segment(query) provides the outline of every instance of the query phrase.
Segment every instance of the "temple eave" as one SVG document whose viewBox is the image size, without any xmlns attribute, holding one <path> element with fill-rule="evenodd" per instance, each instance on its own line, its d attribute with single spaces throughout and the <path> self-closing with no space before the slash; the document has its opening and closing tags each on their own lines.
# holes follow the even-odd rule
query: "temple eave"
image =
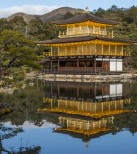
<svg viewBox="0 0 137 154">
<path fill-rule="evenodd" d="M 106 127 L 94 130 L 87 131 L 83 130 L 78 130 L 66 128 L 58 128 L 54 131 L 60 132 L 64 131 L 69 132 L 78 133 L 79 134 L 83 134 L 88 136 L 97 134 L 102 132 L 106 132 L 111 130 L 113 129 L 108 128 L 104 128 Z"/>
<path fill-rule="evenodd" d="M 101 41 L 95 40 L 97 41 L 91 41 L 83 42 L 79 42 L 65 43 L 55 43 L 51 44 L 53 43 L 49 44 L 44 43 L 46 44 L 42 43 L 44 44 L 39 44 L 37 45 L 50 46 L 56 46 L 54 47 L 59 46 L 66 46 L 79 45 L 92 44 L 98 44 L 109 45 L 107 44 L 112 45 L 123 45 L 127 46 L 131 44 L 132 43 L 128 43 L 116 42 L 109 42 Z"/>
<path fill-rule="evenodd" d="M 90 117 L 97 119 L 99 118 L 106 117 L 114 115 L 122 114 L 124 113 L 135 112 L 132 110 L 120 110 L 108 111 L 96 113 L 89 113 L 91 112 L 87 113 L 89 112 L 75 111 L 63 109 L 53 108 L 54 109 L 47 108 L 43 108 L 45 109 L 39 109 L 38 112 L 47 112 L 51 113 L 49 112 L 54 113 L 61 113 L 73 115 L 78 115 Z"/>
</svg>

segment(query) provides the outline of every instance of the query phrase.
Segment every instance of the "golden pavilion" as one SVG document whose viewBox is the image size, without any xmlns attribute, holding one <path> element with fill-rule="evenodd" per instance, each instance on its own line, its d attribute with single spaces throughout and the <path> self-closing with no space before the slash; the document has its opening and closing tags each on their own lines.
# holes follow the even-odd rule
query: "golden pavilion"
<svg viewBox="0 0 137 154">
<path fill-rule="evenodd" d="M 106 20 L 96 16 L 88 12 L 84 12 L 66 20 L 62 21 L 55 22 L 54 24 L 58 26 L 62 27 L 67 30 L 59 32 L 59 37 L 51 40 L 40 41 L 36 44 L 40 45 L 45 46 L 50 50 L 44 53 L 45 57 L 44 61 L 46 70 L 50 73 L 54 73 L 61 74 L 65 73 L 68 74 L 90 74 L 88 75 L 97 74 L 119 74 L 123 73 L 123 64 L 124 58 L 130 56 L 129 47 L 134 42 L 123 39 L 119 39 L 114 37 L 113 31 L 110 32 L 108 29 L 111 26 L 115 26 L 119 24 L 118 22 Z"/>
</svg>

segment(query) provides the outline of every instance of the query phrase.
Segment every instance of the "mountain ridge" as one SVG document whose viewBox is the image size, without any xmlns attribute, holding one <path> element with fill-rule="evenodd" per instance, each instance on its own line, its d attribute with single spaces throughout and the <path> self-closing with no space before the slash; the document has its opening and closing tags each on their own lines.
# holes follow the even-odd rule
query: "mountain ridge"
<svg viewBox="0 0 137 154">
<path fill-rule="evenodd" d="M 68 12 L 74 15 L 74 14 L 78 13 L 82 13 L 84 11 L 83 9 L 79 9 L 68 7 L 60 7 L 62 8 L 58 8 L 50 12 L 46 13 L 42 15 L 34 15 L 28 14 L 21 12 L 20 12 L 13 14 L 7 18 L 6 18 L 8 21 L 12 19 L 17 16 L 20 17 L 22 17 L 23 18 L 25 22 L 29 22 L 29 21 L 38 17 L 39 18 L 44 22 L 49 22 L 57 20 L 59 20 L 63 19 L 64 15 Z"/>
</svg>

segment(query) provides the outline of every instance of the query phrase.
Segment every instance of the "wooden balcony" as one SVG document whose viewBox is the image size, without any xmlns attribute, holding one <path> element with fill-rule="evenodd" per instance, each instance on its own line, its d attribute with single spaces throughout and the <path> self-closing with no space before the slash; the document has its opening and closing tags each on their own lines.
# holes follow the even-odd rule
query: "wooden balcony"
<svg viewBox="0 0 137 154">
<path fill-rule="evenodd" d="M 67 51 L 56 53 L 58 52 L 45 52 L 42 54 L 46 57 L 50 57 L 54 56 L 52 57 L 67 56 L 95 56 L 93 55 L 98 56 L 120 56 L 127 57 L 131 55 L 131 54 L 130 52 L 118 51 L 113 52 L 111 51 L 102 51 L 104 52 L 100 51 L 95 51 L 97 52 L 90 51 L 86 51 L 82 50 L 84 51 L 69 51 L 65 52 Z"/>
<path fill-rule="evenodd" d="M 68 32 L 63 32 L 59 31 L 59 36 L 57 37 L 62 38 L 70 37 L 85 36 L 89 35 L 92 36 L 97 36 L 106 37 L 113 38 L 114 37 L 113 32 L 114 31 L 111 32 L 101 31 L 97 30 L 91 31 L 86 30 L 88 31 L 71 31 L 67 33 Z"/>
</svg>

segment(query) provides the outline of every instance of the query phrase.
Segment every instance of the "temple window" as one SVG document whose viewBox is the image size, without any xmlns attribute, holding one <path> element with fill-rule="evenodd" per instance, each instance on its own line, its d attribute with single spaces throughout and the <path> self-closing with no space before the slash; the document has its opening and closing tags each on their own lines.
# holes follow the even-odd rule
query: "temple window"
<svg viewBox="0 0 137 154">
<path fill-rule="evenodd" d="M 93 67 L 94 63 L 93 61 L 89 60 L 80 60 L 79 63 L 79 67 Z"/>
<path fill-rule="evenodd" d="M 65 67 L 65 61 L 60 61 L 60 67 Z"/>
<path fill-rule="evenodd" d="M 77 62 L 75 61 L 60 61 L 60 67 L 77 67 Z"/>
<path fill-rule="evenodd" d="M 102 61 L 96 61 L 96 67 L 102 67 Z"/>
<path fill-rule="evenodd" d="M 102 35 L 106 35 L 106 32 L 105 27 L 100 27 L 100 34 Z"/>
<path fill-rule="evenodd" d="M 99 29 L 101 28 L 97 27 L 94 27 L 94 32 L 95 34 L 99 34 Z"/>
</svg>

